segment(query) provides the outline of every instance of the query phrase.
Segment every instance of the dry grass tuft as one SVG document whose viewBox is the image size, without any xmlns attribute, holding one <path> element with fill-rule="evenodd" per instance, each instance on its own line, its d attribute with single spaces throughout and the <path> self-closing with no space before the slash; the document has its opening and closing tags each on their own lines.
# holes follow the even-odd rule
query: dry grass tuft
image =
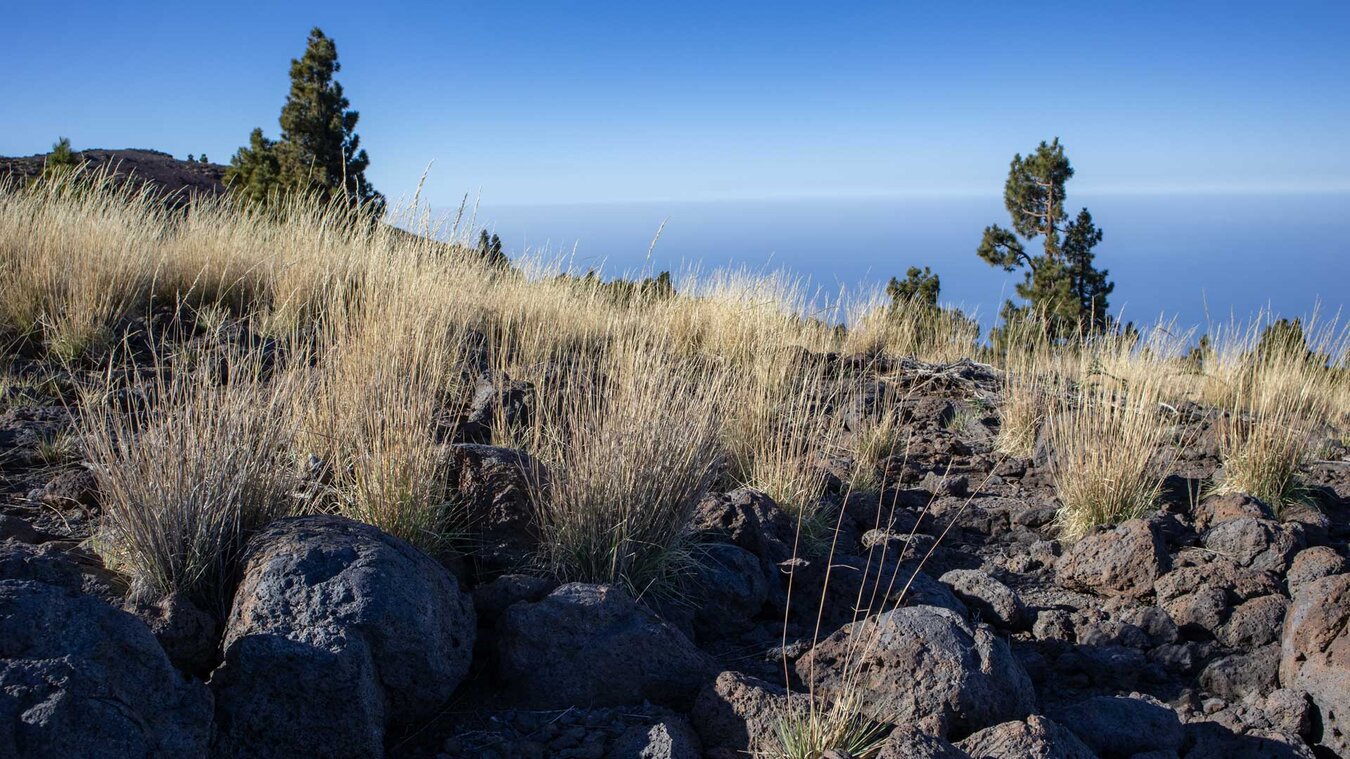
<svg viewBox="0 0 1350 759">
<path fill-rule="evenodd" d="M 551 482 L 535 492 L 543 532 L 544 560 L 556 575 L 567 580 L 614 583 L 628 587 L 635 595 L 666 594 L 676 590 L 691 558 L 687 529 L 692 512 L 714 480 L 721 460 L 718 421 L 725 386 L 722 380 L 695 365 L 662 357 L 657 347 L 634 342 L 614 344 L 593 373 L 581 365 L 553 418 L 541 422 L 548 445 L 539 452 L 550 465 Z"/>
<path fill-rule="evenodd" d="M 112 345 L 116 323 L 145 305 L 149 296 L 160 243 L 167 224 L 166 213 L 149 202 L 147 196 L 112 182 L 107 170 L 89 175 L 79 172 L 23 187 L 0 185 L 0 341 L 32 341 L 63 362 L 103 355 Z"/>
<path fill-rule="evenodd" d="M 819 501 L 831 477 L 825 466 L 827 457 L 840 449 L 844 434 L 843 421 L 831 411 L 846 397 L 847 384 L 825 361 L 804 356 L 800 350 L 789 348 L 778 351 L 764 351 L 751 369 L 733 379 L 724 435 L 731 457 L 732 475 L 739 484 L 760 490 L 805 524 L 813 524 L 818 518 Z"/>
<path fill-rule="evenodd" d="M 435 300 L 436 282 L 400 269 L 369 271 L 360 288 L 338 304 L 329 304 L 330 313 L 345 313 L 316 342 L 317 357 L 307 393 L 297 399 L 295 413 L 300 433 L 298 455 L 316 457 L 328 477 L 326 495 L 317 505 L 376 526 L 435 555 L 452 548 L 464 530 L 442 476 L 445 458 L 439 439 L 453 437 L 462 376 L 459 360 L 462 337 Z M 391 291 L 404 293 L 405 298 L 391 299 L 383 296 Z"/>
<path fill-rule="evenodd" d="M 816 759 L 829 751 L 841 752 L 858 759 L 869 759 L 880 751 L 892 727 L 876 723 L 864 716 L 862 700 L 863 695 L 857 691 L 848 691 L 846 695 L 826 706 L 819 705 L 813 699 L 798 708 L 787 708 L 775 723 L 775 750 L 767 755 L 773 759 Z"/>
<path fill-rule="evenodd" d="M 1120 338 L 1104 338 L 1086 346 L 1081 356 L 1083 368 L 1071 391 L 1054 399 L 1046 423 L 1057 493 L 1061 504 L 1059 517 L 1065 537 L 1076 539 L 1099 527 L 1142 516 L 1154 508 L 1165 474 L 1159 457 L 1165 455 L 1172 437 L 1168 406 L 1162 401 L 1166 355 Z M 1118 363 L 1123 354 L 1133 354 L 1138 364 L 1157 363 L 1153 371 L 1142 371 L 1127 379 L 1107 373 L 1102 367 Z"/>
<path fill-rule="evenodd" d="M 228 604 L 233 566 L 250 532 L 291 511 L 295 467 L 288 454 L 294 433 L 287 411 L 300 387 L 288 375 L 269 377 L 258 355 L 220 345 L 156 361 L 147 381 L 124 384 L 112 374 L 84 401 L 81 421 L 84 449 L 92 464 L 104 499 L 104 514 L 96 546 L 108 562 L 131 577 L 134 595 L 144 598 L 178 591 L 217 609 Z M 222 371 L 230 377 L 227 385 L 220 382 Z"/>
</svg>

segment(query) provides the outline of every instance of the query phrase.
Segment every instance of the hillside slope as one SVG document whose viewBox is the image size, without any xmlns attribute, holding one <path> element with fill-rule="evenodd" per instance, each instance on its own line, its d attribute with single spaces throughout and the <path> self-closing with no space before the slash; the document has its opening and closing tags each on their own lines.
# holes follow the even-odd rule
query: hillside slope
<svg viewBox="0 0 1350 759">
<path fill-rule="evenodd" d="M 226 165 L 180 160 L 165 152 L 145 149 L 92 149 L 80 151 L 78 156 L 88 163 L 90 169 L 98 169 L 110 164 L 114 173 L 139 183 L 151 182 L 168 194 L 219 194 L 225 191 L 223 176 Z M 0 176 L 15 175 L 25 180 L 40 175 L 47 154 L 38 154 L 26 157 L 0 157 Z"/>
</svg>

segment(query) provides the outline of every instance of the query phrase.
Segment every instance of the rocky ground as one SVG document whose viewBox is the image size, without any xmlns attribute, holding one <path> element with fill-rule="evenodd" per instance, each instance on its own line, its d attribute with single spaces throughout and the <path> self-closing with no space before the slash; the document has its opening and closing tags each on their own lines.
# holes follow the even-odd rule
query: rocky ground
<svg viewBox="0 0 1350 759">
<path fill-rule="evenodd" d="M 1047 455 L 1016 460 L 994 453 L 999 382 L 992 370 L 969 362 L 948 366 L 883 361 L 869 364 L 868 383 L 910 388 L 900 415 L 912 437 L 907 454 L 886 460 L 884 492 L 842 492 L 849 460 L 827 463 L 841 478 L 827 498 L 832 534 L 798 551 L 795 522 L 767 496 L 744 488 L 712 493 L 698 508 L 691 526 L 701 545 L 699 569 L 679 599 L 637 601 L 618 587 L 559 583 L 531 568 L 534 518 L 521 469 L 526 454 L 482 442 L 491 417 L 530 400 L 528 389 L 488 375 L 481 378 L 458 441 L 446 446 L 446 476 L 477 525 L 474 554 L 442 563 L 371 527 L 326 514 L 286 518 L 252 538 L 227 613 L 218 614 L 177 597 L 132 604 L 124 583 L 86 547 L 100 513 L 100 493 L 82 458 L 60 381 L 5 390 L 0 413 L 0 756 L 94 756 L 725 757 L 771 751 L 779 716 L 808 697 L 862 693 L 864 713 L 890 733 L 880 757 L 1350 757 L 1350 464 L 1342 447 L 1307 472 L 1311 500 L 1276 517 L 1267 505 L 1242 495 L 1204 495 L 1219 460 L 1211 410 L 1184 408 L 1176 439 L 1185 441 L 1156 512 L 1068 544 L 1059 539 Z"/>
</svg>

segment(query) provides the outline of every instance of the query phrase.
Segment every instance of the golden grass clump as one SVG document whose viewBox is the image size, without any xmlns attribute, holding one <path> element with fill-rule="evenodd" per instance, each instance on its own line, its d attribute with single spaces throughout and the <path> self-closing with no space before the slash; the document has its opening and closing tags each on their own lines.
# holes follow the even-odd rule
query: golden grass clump
<svg viewBox="0 0 1350 759">
<path fill-rule="evenodd" d="M 1060 506 L 1059 518 L 1064 535 L 1071 540 L 1090 533 L 1095 528 L 1146 515 L 1155 505 L 1165 474 L 1159 457 L 1166 455 L 1172 434 L 1170 412 L 1163 400 L 1166 355 L 1122 337 L 1104 337 L 1087 346 L 1082 354 L 1083 368 L 1071 391 L 1053 398 L 1046 424 L 1053 473 Z M 1155 362 L 1154 371 L 1139 371 L 1130 381 L 1106 373 L 1102 368 L 1125 353 L 1134 353 L 1138 363 Z"/>
<path fill-rule="evenodd" d="M 882 353 L 893 356 L 906 356 L 932 362 L 950 362 L 975 356 L 979 350 L 980 327 L 976 321 L 957 309 L 938 307 L 919 301 L 893 303 L 875 287 L 850 305 L 850 327 L 842 342 L 845 353 Z"/>
<path fill-rule="evenodd" d="M 568 580 L 622 584 L 636 595 L 675 593 L 691 558 L 687 528 L 694 508 L 714 482 L 721 459 L 718 422 L 725 397 L 725 380 L 693 363 L 664 356 L 660 346 L 622 340 L 612 345 L 596 367 L 579 366 L 555 412 L 540 422 L 545 431 L 537 438 L 547 443 L 537 453 L 550 465 L 547 485 L 540 476 L 535 494 L 543 534 L 544 560 L 557 576 Z"/>
<path fill-rule="evenodd" d="M 1050 390 L 1046 386 L 1046 378 L 1031 367 L 1010 368 L 1003 372 L 1002 402 L 998 410 L 1000 423 L 995 442 L 996 451 L 1006 455 L 1027 458 L 1033 457 L 1039 432 L 1048 412 Z"/>
<path fill-rule="evenodd" d="M 804 355 L 800 349 L 789 348 L 777 351 L 763 351 L 753 366 L 733 378 L 724 436 L 731 459 L 731 474 L 738 483 L 762 491 L 800 521 L 813 525 L 830 476 L 825 464 L 829 455 L 839 450 L 844 436 L 844 422 L 831 410 L 844 399 L 847 383 L 821 357 Z"/>
<path fill-rule="evenodd" d="M 290 374 L 268 372 L 260 353 L 214 344 L 156 362 L 145 382 L 124 382 L 112 373 L 84 399 L 81 429 L 84 452 L 92 464 L 103 497 L 103 516 L 95 545 L 107 562 L 133 578 L 133 595 L 144 598 L 178 592 L 216 609 L 229 603 L 231 572 L 249 534 L 292 510 L 295 466 L 289 454 L 295 430 L 287 413 L 301 387 Z"/>
<path fill-rule="evenodd" d="M 1349 383 L 1345 363 L 1350 340 L 1346 328 L 1314 316 L 1309 322 L 1274 320 L 1264 314 L 1247 326 L 1231 325 L 1222 331 L 1206 358 L 1207 397 L 1225 412 L 1220 433 L 1223 466 L 1216 492 L 1243 492 L 1264 501 L 1280 514 L 1284 506 L 1307 496 L 1300 474 L 1312 457 L 1318 431 L 1334 435 L 1339 424 L 1343 432 L 1347 419 L 1346 390 Z"/>
<path fill-rule="evenodd" d="M 18 187 L 10 179 L 0 180 L 0 340 L 34 341 L 57 359 L 68 361 L 101 354 L 112 346 L 114 324 L 143 306 L 148 298 L 167 221 L 165 210 L 149 202 L 147 195 L 112 181 L 108 171 L 93 172 L 74 171 L 50 180 Z"/>
<path fill-rule="evenodd" d="M 463 530 L 442 477 L 445 458 L 437 437 L 451 437 L 461 396 L 460 334 L 443 307 L 438 281 L 406 268 L 370 269 L 358 289 L 339 304 L 330 304 L 331 324 L 311 348 L 317 355 L 308 391 L 296 400 L 299 456 L 315 456 L 327 476 L 326 498 L 316 505 L 373 525 L 436 555 L 451 547 Z M 389 292 L 400 292 L 405 297 L 387 298 Z"/>
<path fill-rule="evenodd" d="M 848 484 L 850 490 L 862 492 L 880 491 L 884 485 L 881 470 L 886 459 L 903 451 L 908 438 L 907 432 L 901 423 L 895 410 L 888 405 L 884 405 L 880 413 L 869 416 L 860 422 L 858 429 L 851 431 L 848 451 L 853 461 L 853 468 L 850 472 Z"/>
<path fill-rule="evenodd" d="M 1246 493 L 1271 506 L 1278 516 L 1286 505 L 1305 498 L 1305 490 L 1299 475 L 1311 457 L 1311 446 L 1305 418 L 1297 412 L 1295 403 L 1270 404 L 1256 413 L 1237 411 L 1223 421 L 1222 446 L 1223 463 L 1222 476 L 1215 490 L 1220 493 Z"/>
</svg>

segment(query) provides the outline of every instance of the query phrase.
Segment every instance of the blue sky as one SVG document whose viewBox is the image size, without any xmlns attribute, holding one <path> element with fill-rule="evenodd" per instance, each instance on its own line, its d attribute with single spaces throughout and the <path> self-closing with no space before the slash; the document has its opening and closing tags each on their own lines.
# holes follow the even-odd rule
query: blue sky
<svg viewBox="0 0 1350 759">
<path fill-rule="evenodd" d="M 393 197 L 411 192 L 428 161 L 436 161 L 423 198 L 447 206 L 469 191 L 502 204 L 998 193 L 1011 155 L 1055 134 L 1061 136 L 1078 171 L 1070 192 L 1288 192 L 1350 189 L 1350 2 L 1215 3 L 599 2 L 93 2 L 11 2 L 1 7 L 0 155 L 32 154 L 67 134 L 77 147 L 150 147 L 225 161 L 256 125 L 275 135 L 291 58 L 301 53 L 308 28 L 317 24 L 337 40 L 347 93 L 362 116 L 358 130 L 372 157 L 371 180 Z"/>
</svg>

